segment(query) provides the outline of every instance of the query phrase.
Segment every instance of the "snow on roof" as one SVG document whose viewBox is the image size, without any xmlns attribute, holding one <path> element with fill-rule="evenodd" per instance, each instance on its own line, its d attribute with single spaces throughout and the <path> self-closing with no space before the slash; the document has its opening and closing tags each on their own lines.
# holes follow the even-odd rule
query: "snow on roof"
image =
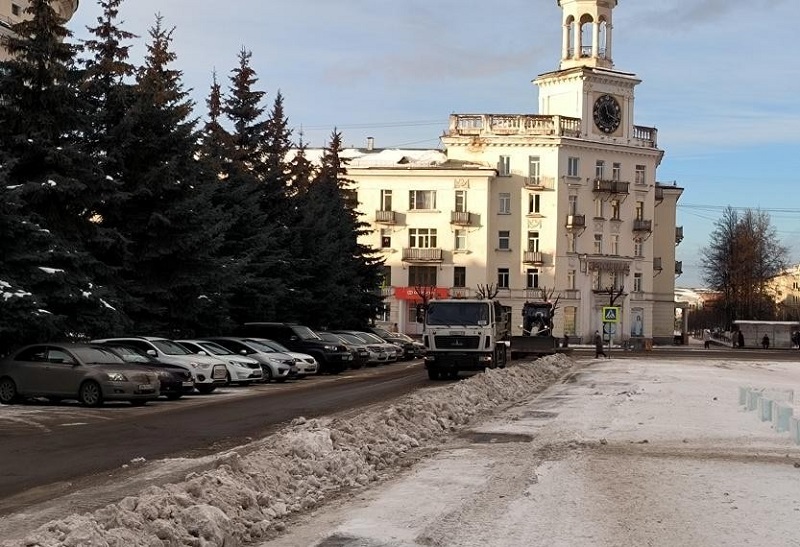
<svg viewBox="0 0 800 547">
<path fill-rule="evenodd" d="M 346 168 L 430 168 L 460 166 L 465 167 L 487 167 L 481 164 L 464 162 L 455 162 L 449 159 L 444 151 L 437 149 L 376 149 L 346 148 L 341 151 L 340 158 L 347 160 Z M 320 165 L 321 160 L 325 153 L 325 149 L 319 148 L 305 150 L 306 159 L 315 165 Z M 290 161 L 298 151 L 293 149 L 286 158 Z"/>
</svg>

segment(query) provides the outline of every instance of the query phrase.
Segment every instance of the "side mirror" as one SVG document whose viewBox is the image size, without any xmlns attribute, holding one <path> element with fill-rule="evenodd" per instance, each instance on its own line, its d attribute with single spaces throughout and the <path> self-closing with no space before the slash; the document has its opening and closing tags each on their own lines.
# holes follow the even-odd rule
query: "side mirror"
<svg viewBox="0 0 800 547">
<path fill-rule="evenodd" d="M 206 351 L 202 350 L 201 350 L 196 353 L 199 355 L 207 356 L 209 354 Z"/>
<path fill-rule="evenodd" d="M 245 349 L 241 349 L 239 353 L 242 355 L 247 355 L 247 351 Z"/>
<path fill-rule="evenodd" d="M 156 350 L 150 349 L 148 349 L 146 353 L 151 356 L 156 358 L 157 354 Z"/>
</svg>

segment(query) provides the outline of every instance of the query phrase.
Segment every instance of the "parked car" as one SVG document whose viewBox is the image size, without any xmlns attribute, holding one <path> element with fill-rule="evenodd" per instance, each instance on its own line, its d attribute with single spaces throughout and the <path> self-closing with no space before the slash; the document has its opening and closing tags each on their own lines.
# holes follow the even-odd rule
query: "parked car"
<svg viewBox="0 0 800 547">
<path fill-rule="evenodd" d="M 370 354 L 366 365 L 373 366 L 391 362 L 396 360 L 396 353 L 397 347 L 386 343 L 381 340 L 377 341 L 368 337 L 366 333 L 360 331 L 340 330 L 334 330 L 333 333 L 354 337 L 362 342 L 367 348 Z"/>
<path fill-rule="evenodd" d="M 324 340 L 339 344 L 343 344 L 353 356 L 351 368 L 356 369 L 365 367 L 369 361 L 370 353 L 366 344 L 362 341 L 353 337 L 346 339 L 344 334 L 340 334 L 324 331 L 318 331 L 317 334 Z"/>
<path fill-rule="evenodd" d="M 353 331 L 362 338 L 365 338 L 368 342 L 372 342 L 376 344 L 383 344 L 390 355 L 389 361 L 392 362 L 402 359 L 404 352 L 402 347 L 395 343 L 387 341 L 377 335 L 370 332 L 362 331 Z"/>
<path fill-rule="evenodd" d="M 214 337 L 206 339 L 220 345 L 234 353 L 257 360 L 261 365 L 263 381 L 284 382 L 292 376 L 296 376 L 297 372 L 293 358 L 283 353 L 276 351 L 269 347 L 254 341 L 238 337 Z"/>
<path fill-rule="evenodd" d="M 85 406 L 99 406 L 105 401 L 127 401 L 138 407 L 160 396 L 159 376 L 151 370 L 127 363 L 110 350 L 101 346 L 89 344 L 38 344 L 24 347 L 0 362 L 0 404 L 11 404 L 25 397 L 46 397 L 52 401 L 76 399 Z"/>
<path fill-rule="evenodd" d="M 241 335 L 246 337 L 267 338 L 279 342 L 290 350 L 309 354 L 315 358 L 319 365 L 321 372 L 337 374 L 348 368 L 352 359 L 351 353 L 342 345 L 329 343 L 323 340 L 309 327 L 292 323 L 254 322 L 244 324 L 240 329 Z"/>
<path fill-rule="evenodd" d="M 398 345 L 403 348 L 403 359 L 414 359 L 423 357 L 425 350 L 423 343 L 415 340 L 409 336 L 403 333 L 393 332 L 377 327 L 369 327 L 364 330 L 373 334 L 388 342 Z"/>
<path fill-rule="evenodd" d="M 263 375 L 261 364 L 257 360 L 234 352 L 214 342 L 203 340 L 174 340 L 179 344 L 194 354 L 215 356 L 225 361 L 227 368 L 227 375 L 226 379 L 228 384 L 248 385 L 254 381 L 262 381 Z"/>
<path fill-rule="evenodd" d="M 171 400 L 177 400 L 184 395 L 194 391 L 194 382 L 190 372 L 185 367 L 164 363 L 136 348 L 124 346 L 104 345 L 106 347 L 128 363 L 140 366 L 154 371 L 158 376 L 160 383 L 160 394 Z"/>
<path fill-rule="evenodd" d="M 212 357 L 193 354 L 178 344 L 168 339 L 156 337 L 120 337 L 94 340 L 94 343 L 117 345 L 123 345 L 139 349 L 163 362 L 184 367 L 191 372 L 196 391 L 204 394 L 211 393 L 219 386 L 225 385 L 227 376 L 227 369 L 225 364 L 222 360 Z"/>
<path fill-rule="evenodd" d="M 294 359 L 294 363 L 297 370 L 297 377 L 305 377 L 319 373 L 319 366 L 315 358 L 311 355 L 299 352 L 294 352 L 274 340 L 262 338 L 248 338 L 268 347 L 278 352 L 288 355 Z"/>
</svg>

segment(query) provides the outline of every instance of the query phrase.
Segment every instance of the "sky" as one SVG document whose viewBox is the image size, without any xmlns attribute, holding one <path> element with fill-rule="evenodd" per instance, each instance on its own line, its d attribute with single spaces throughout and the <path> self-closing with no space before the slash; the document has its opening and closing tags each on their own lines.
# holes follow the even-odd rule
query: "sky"
<svg viewBox="0 0 800 547">
<path fill-rule="evenodd" d="M 645 358 L 571 359 L 559 354 L 451 382 L 440 382 L 385 404 L 316 419 L 297 418 L 274 434 L 220 453 L 195 459 L 181 458 L 151 461 L 136 456 L 127 465 L 129 478 L 81 482 L 46 502 L 0 517 L 0 547 L 110 545 L 137 547 L 156 545 L 258 545 L 262 547 L 458 545 L 464 547 L 670 545 L 720 546 L 797 545 L 797 464 L 800 450 L 792 404 L 800 384 L 798 362 L 750 361 L 746 350 L 734 360 L 708 352 L 677 360 Z M 6 406 L 0 419 L 36 422 L 36 413 L 61 411 L 59 407 Z"/>
<path fill-rule="evenodd" d="M 437 148 L 451 113 L 538 113 L 538 94 L 531 81 L 539 74 L 558 69 L 561 44 L 560 10 L 556 0 L 498 0 L 490 3 L 455 0 L 375 2 L 363 0 L 226 0 L 127 0 L 119 10 L 123 28 L 141 37 L 131 41 L 133 62 L 139 62 L 144 54 L 148 31 L 159 13 L 166 27 L 172 28 L 177 62 L 202 117 L 214 70 L 224 87 L 242 49 L 252 51 L 252 65 L 258 76 L 257 88 L 267 92 L 265 104 L 268 108 L 279 90 L 283 95 L 290 126 L 312 146 L 323 146 L 334 128 L 342 132 L 345 145 L 362 146 L 373 136 L 377 147 Z M 621 0 L 614 13 L 614 63 L 617 70 L 634 73 L 643 81 L 636 89 L 635 124 L 658 128 L 658 144 L 666 153 L 656 177 L 661 182 L 685 188 L 678 207 L 678 225 L 684 227 L 684 239 L 677 249 L 677 259 L 683 262 L 683 273 L 676 281 L 676 286 L 702 287 L 701 253 L 725 207 L 758 209 L 768 214 L 791 263 L 800 263 L 800 200 L 792 198 L 800 182 L 800 65 L 796 58 L 796 0 L 673 0 L 645 1 Z M 69 25 L 77 38 L 87 38 L 86 27 L 94 24 L 101 11 L 95 0 L 84 0 Z"/>
</svg>

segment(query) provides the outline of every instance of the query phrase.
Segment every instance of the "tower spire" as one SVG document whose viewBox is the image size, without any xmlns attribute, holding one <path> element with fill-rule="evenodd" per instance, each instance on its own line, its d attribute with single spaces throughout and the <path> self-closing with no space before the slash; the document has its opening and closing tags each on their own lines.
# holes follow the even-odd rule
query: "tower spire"
<svg viewBox="0 0 800 547">
<path fill-rule="evenodd" d="M 581 66 L 594 67 L 613 69 L 612 52 L 612 33 L 613 9 L 618 5 L 618 0 L 556 0 L 563 11 L 562 50 L 560 68 L 565 69 Z"/>
</svg>

